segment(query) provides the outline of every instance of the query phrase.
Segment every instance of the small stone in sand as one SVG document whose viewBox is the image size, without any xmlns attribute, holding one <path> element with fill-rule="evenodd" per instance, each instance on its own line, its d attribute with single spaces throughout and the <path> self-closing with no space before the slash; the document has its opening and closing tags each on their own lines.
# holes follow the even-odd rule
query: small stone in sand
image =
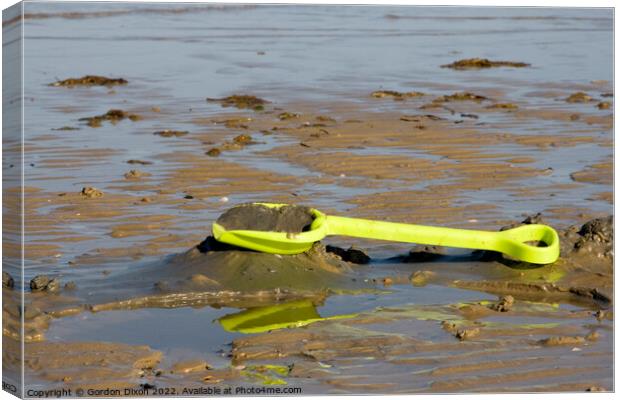
<svg viewBox="0 0 620 400">
<path fill-rule="evenodd" d="M 514 303 L 514 298 L 509 295 L 505 295 L 507 296 L 502 296 L 498 302 L 488 307 L 495 311 L 501 312 L 505 312 L 509 311 L 512 307 Z"/>
<path fill-rule="evenodd" d="M 10 289 L 14 288 L 14 280 L 13 278 L 8 272 L 4 271 L 2 273 L 2 283 L 3 287 L 10 288 Z"/>
<path fill-rule="evenodd" d="M 584 103 L 589 102 L 593 100 L 591 96 L 590 96 L 584 92 L 575 92 L 566 98 L 565 101 L 569 103 Z"/>
<path fill-rule="evenodd" d="M 221 150 L 217 148 L 213 148 L 209 150 L 205 153 L 205 154 L 211 157 L 216 157 L 220 155 L 221 154 Z"/>
<path fill-rule="evenodd" d="M 103 197 L 103 192 L 93 187 L 84 187 L 81 191 L 81 196 L 90 199 Z"/>
<path fill-rule="evenodd" d="M 34 292 L 46 291 L 50 292 L 54 292 L 59 290 L 60 286 L 60 281 L 56 278 L 51 279 L 46 275 L 36 275 L 30 282 L 30 289 Z"/>
<path fill-rule="evenodd" d="M 327 245 L 326 250 L 327 252 L 335 254 L 340 257 L 343 261 L 350 262 L 356 264 L 368 264 L 371 259 L 365 251 L 361 249 L 352 246 L 348 250 L 335 246 L 331 245 Z"/>
<path fill-rule="evenodd" d="M 150 174 L 149 173 L 145 173 L 138 170 L 133 169 L 123 175 L 127 179 L 138 179 L 144 177 L 150 176 Z"/>
<path fill-rule="evenodd" d="M 167 130 L 157 131 L 152 134 L 157 135 L 163 137 L 179 137 L 187 135 L 190 132 L 186 131 L 184 131 L 165 129 Z"/>
<path fill-rule="evenodd" d="M 606 110 L 610 108 L 611 107 L 611 103 L 607 101 L 603 101 L 598 103 L 597 106 L 600 110 Z"/>
<path fill-rule="evenodd" d="M 287 120 L 300 117 L 299 116 L 299 114 L 287 112 L 283 112 L 278 115 L 278 118 L 281 120 Z"/>
<path fill-rule="evenodd" d="M 233 139 L 234 144 L 235 143 L 244 145 L 253 143 L 252 137 L 249 135 L 245 134 L 241 134 L 237 136 Z"/>
<path fill-rule="evenodd" d="M 458 339 L 462 341 L 472 338 L 476 336 L 480 333 L 480 329 L 478 328 L 461 328 L 456 331 L 455 336 Z"/>
</svg>

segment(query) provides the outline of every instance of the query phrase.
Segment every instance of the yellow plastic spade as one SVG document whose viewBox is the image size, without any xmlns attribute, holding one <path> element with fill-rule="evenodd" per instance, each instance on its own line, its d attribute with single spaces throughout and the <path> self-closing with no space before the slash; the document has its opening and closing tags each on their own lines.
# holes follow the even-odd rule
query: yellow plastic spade
<svg viewBox="0 0 620 400">
<path fill-rule="evenodd" d="M 538 224 L 530 224 L 499 232 L 447 228 L 388 222 L 325 215 L 316 209 L 311 209 L 314 217 L 310 230 L 294 234 L 280 232 L 245 230 L 227 230 L 221 225 L 213 223 L 213 235 L 218 241 L 262 252 L 278 254 L 297 254 L 309 250 L 314 243 L 329 235 L 337 235 L 430 245 L 497 251 L 516 259 L 537 264 L 547 264 L 556 261 L 559 256 L 559 239 L 556 231 L 549 226 Z M 286 204 L 254 203 L 274 208 L 286 206 Z M 526 242 L 544 242 L 544 248 Z"/>
</svg>

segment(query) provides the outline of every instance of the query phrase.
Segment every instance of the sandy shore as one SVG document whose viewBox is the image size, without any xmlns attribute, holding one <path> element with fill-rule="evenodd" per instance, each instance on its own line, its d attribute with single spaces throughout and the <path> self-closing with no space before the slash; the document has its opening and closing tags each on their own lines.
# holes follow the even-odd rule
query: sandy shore
<svg viewBox="0 0 620 400">
<path fill-rule="evenodd" d="M 271 98 L 261 111 L 235 110 L 214 117 L 190 119 L 195 129 L 186 134 L 164 135 L 168 151 L 137 161 L 119 160 L 120 148 L 76 147 L 98 133 L 98 127 L 78 126 L 83 136 L 65 130 L 32 137 L 26 150 L 46 175 L 51 170 L 52 185 L 26 187 L 26 260 L 29 265 L 53 265 L 60 288 L 27 294 L 26 374 L 43 386 L 136 387 L 141 384 L 182 387 L 215 383 L 239 385 L 281 379 L 310 393 L 514 391 L 611 389 L 611 329 L 612 257 L 598 240 L 584 251 L 576 248 L 579 227 L 588 220 L 609 214 L 600 207 L 574 206 L 574 195 L 598 204 L 611 201 L 612 113 L 600 114 L 594 104 L 584 103 L 579 113 L 560 107 L 543 113 L 524 104 L 507 107 L 500 93 L 479 93 L 490 100 L 438 102 L 426 95 L 399 101 L 367 95 L 343 104 L 312 102 L 281 103 Z M 372 256 L 370 265 L 345 264 L 306 275 L 292 276 L 286 270 L 299 261 L 285 258 L 281 267 L 258 269 L 247 276 L 239 274 L 245 267 L 230 258 L 204 261 L 198 253 L 170 259 L 163 256 L 195 247 L 210 233 L 210 224 L 234 199 L 308 204 L 330 213 L 405 222 L 494 230 L 516 221 L 508 211 L 517 202 L 532 212 L 541 212 L 545 221 L 563 232 L 563 257 L 554 265 L 535 267 L 473 256 L 400 257 L 408 246 L 333 238 L 332 243 L 362 246 Z M 433 305 L 407 304 L 366 309 L 352 319 L 320 322 L 307 327 L 239 338 L 226 351 L 229 365 L 210 368 L 198 352 L 181 361 L 196 365 L 175 371 L 176 356 L 149 347 L 99 342 L 54 340 L 47 337 L 47 330 L 65 319 L 79 332 L 77 315 L 108 310 L 132 310 L 148 307 L 240 307 L 306 297 L 321 305 L 329 295 L 348 293 L 354 303 L 356 294 L 408 292 L 427 285 L 481 291 L 481 301 L 446 303 L 437 295 Z M 550 160 L 579 146 L 596 146 L 605 155 L 599 162 L 557 177 Z M 503 133 L 502 128 L 544 121 L 574 124 L 573 135 Z M 18 327 L 13 310 L 18 297 L 4 288 L 5 363 L 15 362 L 11 343 Z M 111 175 L 108 185 L 81 191 L 81 172 L 108 164 L 126 174 Z M 129 110 L 144 120 L 165 119 L 166 111 L 152 106 Z M 485 292 L 515 299 L 510 311 L 498 311 Z M 490 192 L 489 201 L 471 201 L 470 192 Z M 17 258 L 18 247 L 5 240 L 5 253 Z M 551 198 L 546 207 L 532 209 L 533 199 Z M 84 362 L 66 364 L 67 351 Z M 285 365 L 285 372 L 260 365 Z M 352 275 L 366 284 L 350 286 Z M 479 122 L 500 114 L 499 122 Z M 59 187 L 73 186 L 75 190 L 53 190 L 57 182 Z M 374 110 L 388 102 L 391 110 Z M 121 124 L 137 124 L 141 121 L 117 121 Z M 289 276 L 281 284 L 274 276 Z M 217 156 L 204 154 L 218 148 Z M 587 89 L 605 91 L 596 85 Z"/>
<path fill-rule="evenodd" d="M 303 394 L 613 391 L 613 76 L 611 72 L 613 19 L 607 10 L 377 7 L 169 6 L 27 3 L 23 159 L 19 121 L 8 120 L 4 127 L 3 354 L 5 380 L 19 377 L 22 361 L 29 390 L 86 389 L 89 395 L 204 395 L 221 388 L 301 388 Z M 551 265 L 532 265 L 490 253 L 330 236 L 302 255 L 282 256 L 250 252 L 226 246 L 209 237 L 212 223 L 233 205 L 258 201 L 307 205 L 333 215 L 492 231 L 521 224 L 544 223 L 557 229 L 561 242 L 561 258 Z M 18 17 L 2 21 L 6 39 L 18 35 Z M 19 231 L 22 194 L 25 216 L 23 250 Z M 25 354 L 20 354 L 20 329 L 24 328 Z M 18 110 L 17 99 L 7 109 Z"/>
</svg>

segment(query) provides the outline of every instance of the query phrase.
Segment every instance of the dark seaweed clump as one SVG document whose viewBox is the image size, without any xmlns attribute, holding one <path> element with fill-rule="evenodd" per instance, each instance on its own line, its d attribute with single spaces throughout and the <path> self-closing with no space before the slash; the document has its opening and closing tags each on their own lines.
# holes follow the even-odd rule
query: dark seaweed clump
<svg viewBox="0 0 620 400">
<path fill-rule="evenodd" d="M 269 102 L 265 100 L 251 95 L 233 95 L 223 98 L 207 98 L 207 102 L 216 102 L 220 103 L 224 107 L 235 107 L 241 109 L 252 109 L 256 111 L 260 111 L 264 109 L 264 105 Z"/>
<path fill-rule="evenodd" d="M 114 124 L 124 119 L 128 119 L 132 121 L 136 121 L 142 118 L 138 115 L 129 113 L 118 109 L 110 109 L 107 113 L 100 115 L 91 117 L 81 118 L 80 121 L 87 121 L 87 125 L 91 127 L 100 127 L 103 121 L 108 121 Z"/>
<path fill-rule="evenodd" d="M 407 92 L 401 92 L 390 90 L 378 90 L 380 91 L 375 91 L 371 93 L 371 97 L 378 98 L 382 98 L 391 97 L 395 100 L 403 100 L 406 98 L 416 97 L 420 97 L 425 95 L 424 93 L 415 91 Z"/>
<path fill-rule="evenodd" d="M 498 67 L 513 67 L 517 68 L 528 67 L 531 65 L 530 64 L 521 62 L 503 61 L 492 61 L 488 59 L 484 58 L 472 58 L 468 59 L 464 59 L 456 61 L 450 64 L 446 64 L 441 66 L 443 68 L 451 68 L 456 70 L 477 69 L 489 68 Z"/>
<path fill-rule="evenodd" d="M 58 81 L 50 84 L 50 86 L 60 87 L 59 86 L 65 87 L 84 86 L 106 86 L 125 85 L 129 82 L 122 78 L 109 78 L 101 76 L 93 75 L 87 75 L 80 78 L 71 78 L 63 80 Z"/>
<path fill-rule="evenodd" d="M 483 101 L 490 100 L 486 97 L 469 92 L 456 92 L 450 95 L 444 95 L 437 98 L 432 101 L 435 103 L 441 103 L 455 101 L 472 101 L 479 102 Z"/>
</svg>

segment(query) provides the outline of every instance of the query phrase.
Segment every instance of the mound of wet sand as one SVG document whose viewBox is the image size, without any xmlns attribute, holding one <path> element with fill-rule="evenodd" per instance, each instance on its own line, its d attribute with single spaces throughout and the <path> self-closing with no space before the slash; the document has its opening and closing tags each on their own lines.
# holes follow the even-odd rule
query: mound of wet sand
<svg viewBox="0 0 620 400">
<path fill-rule="evenodd" d="M 319 293 L 341 289 L 352 289 L 360 286 L 352 266 L 336 255 L 328 252 L 323 244 L 317 243 L 307 252 L 293 255 L 276 255 L 251 251 L 217 242 L 213 237 L 208 237 L 196 247 L 184 253 L 170 257 L 164 264 L 151 270 L 151 276 L 157 278 L 156 286 L 160 292 L 167 293 L 194 291 L 203 291 L 226 292 L 250 295 L 254 293 L 260 296 L 269 296 L 274 293 L 280 295 L 289 295 Z"/>
<path fill-rule="evenodd" d="M 553 264 L 543 267 L 533 268 L 527 263 L 503 259 L 501 254 L 493 252 L 477 252 L 482 255 L 481 259 L 487 261 L 496 260 L 516 271 L 522 271 L 518 278 L 498 280 L 483 279 L 479 280 L 456 280 L 451 283 L 457 287 L 494 293 L 550 301 L 561 298 L 584 302 L 600 307 L 607 308 L 613 304 L 613 216 L 593 219 L 581 225 L 574 225 L 558 232 L 561 250 L 560 259 Z M 528 217 L 519 223 L 512 224 L 502 228 L 502 230 L 509 229 L 525 224 L 545 223 L 541 214 L 537 214 Z M 531 277 L 536 279 L 529 279 L 527 271 L 532 271 Z"/>
<path fill-rule="evenodd" d="M 587 222 L 577 231 L 577 226 L 573 226 L 566 231 L 564 235 L 567 243 L 565 247 L 565 251 L 569 251 L 575 254 L 588 257 L 597 260 L 606 260 L 608 263 L 613 261 L 614 251 L 614 223 L 613 216 L 610 215 L 604 218 L 597 218 Z"/>
<path fill-rule="evenodd" d="M 298 233 L 309 230 L 311 224 L 313 220 L 312 210 L 308 207 L 293 205 L 288 205 L 277 208 L 268 207 L 260 204 L 244 204 L 232 208 L 227 211 L 218 218 L 216 222 L 228 230 L 245 230 L 268 231 L 292 233 Z"/>
<path fill-rule="evenodd" d="M 300 298 L 322 298 L 331 293 L 353 293 L 374 289 L 375 285 L 362 277 L 353 264 L 345 261 L 337 255 L 327 251 L 323 244 L 317 242 L 308 252 L 292 255 L 279 255 L 256 252 L 218 242 L 211 236 L 196 246 L 183 253 L 172 255 L 162 260 L 136 267 L 126 272 L 110 275 L 103 281 L 80 285 L 69 294 L 88 302 L 87 310 L 95 311 L 157 307 L 168 308 L 209 305 L 243 307 L 272 304 L 277 301 Z"/>
</svg>

